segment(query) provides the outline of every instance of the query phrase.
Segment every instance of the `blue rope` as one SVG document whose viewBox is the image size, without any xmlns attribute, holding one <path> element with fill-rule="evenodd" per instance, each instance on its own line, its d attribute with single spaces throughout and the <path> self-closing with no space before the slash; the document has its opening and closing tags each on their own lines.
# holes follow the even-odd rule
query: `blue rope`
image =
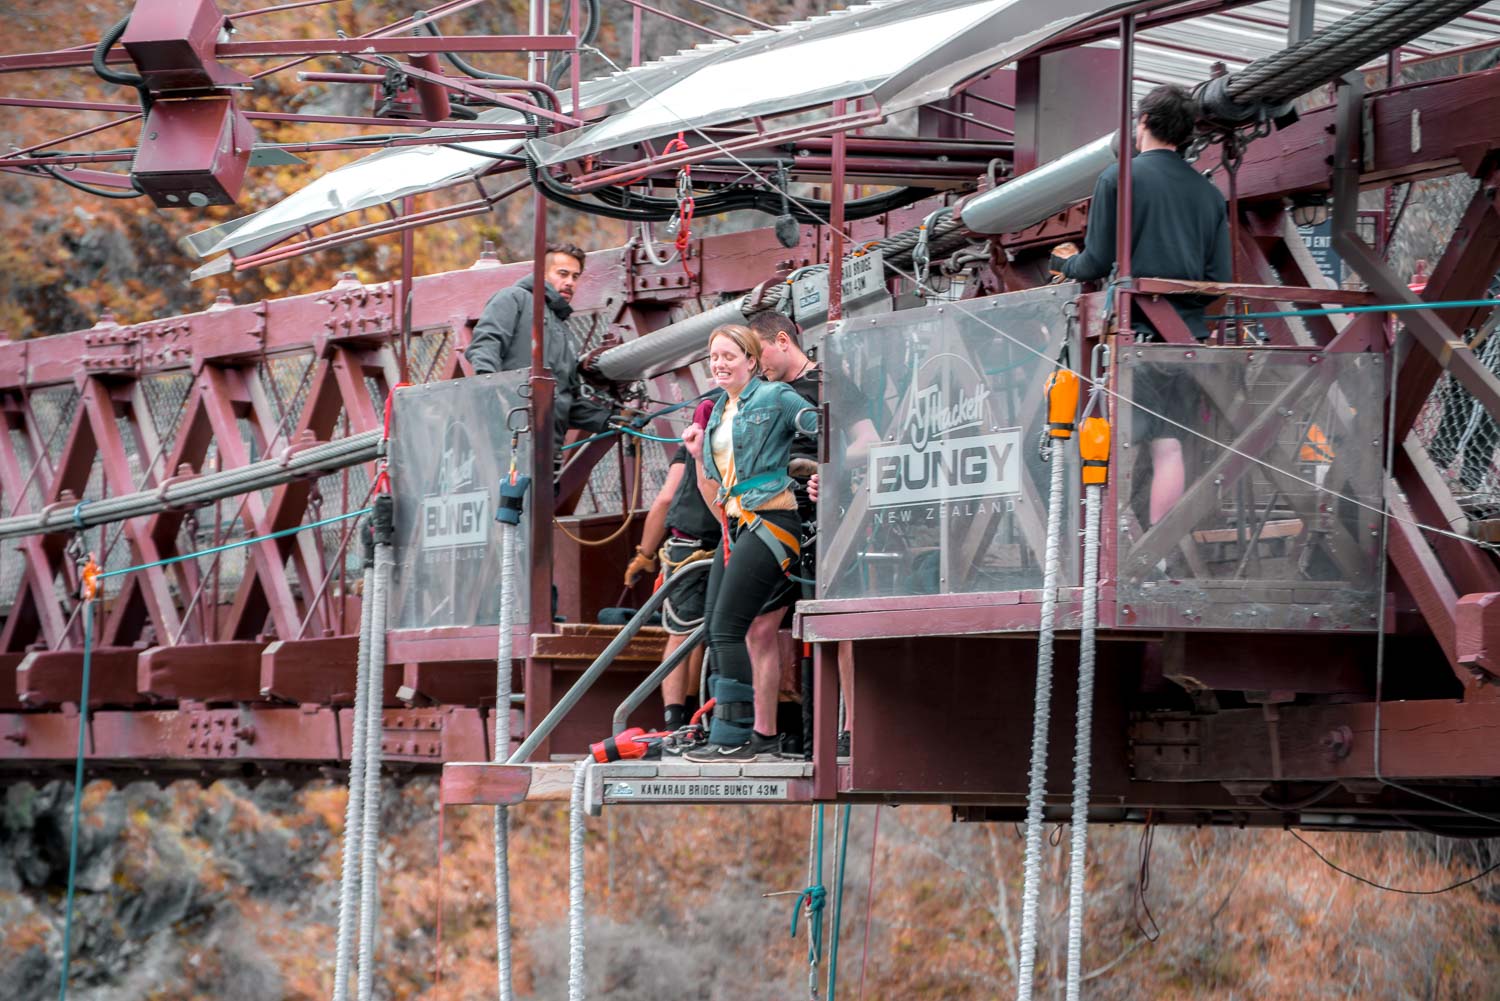
<svg viewBox="0 0 1500 1001">
<path fill-rule="evenodd" d="M 836 994 L 841 917 L 845 883 L 845 869 L 852 805 L 846 804 L 837 809 L 842 813 L 843 821 L 836 872 L 835 900 L 831 936 L 832 940 L 829 964 L 827 995 L 827 1001 L 834 1001 Z"/>
<path fill-rule="evenodd" d="M 308 524 L 295 526 L 265 535 L 229 543 L 195 552 L 98 574 L 98 579 L 108 578 L 142 570 L 168 565 L 280 538 L 354 518 L 370 513 L 373 508 L 368 507 L 330 517 Z"/>
<path fill-rule="evenodd" d="M 1324 316 L 1334 314 L 1350 314 L 1396 312 L 1429 309 L 1468 309 L 1500 306 L 1500 300 L 1487 299 L 1433 302 L 1350 306 L 1263 312 L 1211 315 L 1204 317 L 1209 321 L 1231 321 L 1236 320 Z"/>
<path fill-rule="evenodd" d="M 82 680 L 78 719 L 78 748 L 75 766 L 75 783 L 71 821 L 70 843 L 60 989 L 59 1001 L 66 1001 L 70 971 L 71 943 L 76 885 L 81 806 L 88 720 L 88 698 L 90 686 L 91 658 L 93 635 L 93 600 L 85 600 L 83 611 L 83 624 L 84 638 Z"/>
<path fill-rule="evenodd" d="M 809 965 L 814 967 L 821 961 L 823 926 L 822 916 L 826 900 L 826 890 L 820 882 L 807 887 L 795 902 L 791 920 L 790 937 L 796 938 L 799 915 L 805 905 L 809 913 L 808 926 L 809 939 L 808 958 Z M 820 803 L 817 807 L 815 845 L 815 870 L 820 880 L 822 873 L 824 814 L 824 805 Z"/>
</svg>

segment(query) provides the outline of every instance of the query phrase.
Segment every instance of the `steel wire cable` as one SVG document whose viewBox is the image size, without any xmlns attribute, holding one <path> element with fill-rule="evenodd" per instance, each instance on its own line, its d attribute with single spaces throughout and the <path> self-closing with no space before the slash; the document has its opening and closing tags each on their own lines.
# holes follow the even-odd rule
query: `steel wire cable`
<svg viewBox="0 0 1500 1001">
<path fill-rule="evenodd" d="M 1243 103 L 1280 104 L 1355 69 L 1373 57 L 1412 40 L 1484 4 L 1485 0 L 1439 0 L 1416 4 L 1408 0 L 1381 0 L 1274 54 L 1254 62 L 1232 75 L 1226 86 L 1228 95 Z"/>
</svg>

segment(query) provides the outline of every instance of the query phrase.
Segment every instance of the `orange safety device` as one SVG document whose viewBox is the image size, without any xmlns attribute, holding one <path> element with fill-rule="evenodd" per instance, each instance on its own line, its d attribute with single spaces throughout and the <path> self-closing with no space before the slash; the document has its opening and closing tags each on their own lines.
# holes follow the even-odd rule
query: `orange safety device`
<svg viewBox="0 0 1500 1001">
<path fill-rule="evenodd" d="M 1085 486 L 1102 485 L 1107 483 L 1111 437 L 1111 429 L 1107 419 L 1091 416 L 1083 419 L 1079 432 L 1079 446 L 1081 461 L 1082 482 Z"/>
<path fill-rule="evenodd" d="M 659 759 L 662 751 L 662 738 L 668 734 L 660 732 L 647 733 L 642 727 L 632 727 L 615 736 L 590 745 L 590 754 L 596 762 L 605 763 L 629 759 Z"/>
<path fill-rule="evenodd" d="M 1047 410 L 1050 437 L 1064 439 L 1071 437 L 1074 430 L 1079 397 L 1078 377 L 1071 369 L 1059 368 L 1049 376 L 1046 386 Z"/>
<path fill-rule="evenodd" d="M 101 570 L 91 553 L 81 572 L 81 589 L 82 601 L 92 601 L 98 593 L 98 585 L 97 580 Z"/>
</svg>

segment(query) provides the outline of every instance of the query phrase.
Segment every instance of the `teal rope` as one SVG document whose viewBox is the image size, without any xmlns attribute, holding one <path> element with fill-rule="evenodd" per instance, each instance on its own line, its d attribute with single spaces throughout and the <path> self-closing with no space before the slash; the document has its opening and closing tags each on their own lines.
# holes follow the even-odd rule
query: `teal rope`
<svg viewBox="0 0 1500 1001">
<path fill-rule="evenodd" d="M 75 766 L 75 784 L 72 809 L 68 874 L 66 894 L 64 935 L 62 951 L 62 966 L 59 999 L 66 1001 L 70 972 L 71 942 L 73 922 L 82 793 L 88 722 L 88 698 L 90 686 L 91 658 L 93 635 L 93 600 L 85 600 L 83 610 L 83 624 L 84 638 L 82 680 L 78 719 L 78 748 Z"/>
<path fill-rule="evenodd" d="M 667 443 L 681 443 L 681 438 L 663 438 L 650 435 L 622 425 L 563 446 L 561 450 L 565 451 L 577 448 L 595 441 L 602 440 L 623 432 L 643 439 Z M 678 403 L 637 419 L 647 422 L 660 418 L 688 406 L 697 404 L 704 397 L 700 396 L 689 400 Z"/>
<path fill-rule="evenodd" d="M 93 632 L 93 600 L 84 601 L 83 614 L 84 636 L 82 686 L 78 719 L 79 731 L 71 825 L 68 879 L 66 893 L 63 957 L 59 999 L 66 1001 L 69 977 L 81 807 L 88 721 L 88 696 L 90 684 Z M 98 574 L 100 579 L 179 562 L 279 538 L 361 516 L 370 512 L 371 508 L 362 509 L 282 530 L 262 536 L 219 546 L 197 552 Z"/>
<path fill-rule="evenodd" d="M 1434 302 L 1334 307 L 1310 309 L 1213 315 L 1204 318 L 1209 321 L 1324 316 L 1334 314 L 1348 314 L 1398 312 L 1427 309 L 1468 309 L 1500 306 L 1500 300 L 1487 299 Z"/>
<path fill-rule="evenodd" d="M 367 514 L 373 509 L 368 507 L 327 518 L 308 524 L 295 526 L 265 535 L 229 543 L 196 552 L 106 572 L 100 573 L 98 579 L 108 578 L 142 570 L 169 565 L 263 542 L 281 538 L 308 530 L 340 522 Z"/>
<path fill-rule="evenodd" d="M 790 937 L 795 938 L 797 934 L 798 919 L 803 907 L 807 906 L 809 915 L 808 926 L 809 939 L 808 958 L 809 965 L 814 967 L 821 961 L 823 926 L 822 916 L 826 900 L 826 890 L 821 883 L 815 883 L 805 889 L 795 902 L 791 920 Z M 822 858 L 823 854 L 824 806 L 819 803 L 816 816 L 815 869 L 820 879 L 823 871 Z"/>
<path fill-rule="evenodd" d="M 845 883 L 845 869 L 852 805 L 846 804 L 838 808 L 842 816 L 842 827 L 836 873 L 836 884 L 834 910 L 831 934 L 831 946 L 827 987 L 827 1001 L 834 1001 L 836 995 L 841 917 Z"/>
<path fill-rule="evenodd" d="M 618 433 L 618 429 L 612 429 L 577 441 L 572 443 L 563 445 L 560 451 L 566 451 L 580 447 L 591 443 L 597 441 L 612 437 Z"/>
<path fill-rule="evenodd" d="M 675 444 L 679 444 L 684 440 L 680 437 L 662 437 L 639 431 L 629 427 L 621 427 L 619 430 L 624 433 L 641 439 L 664 443 Z"/>
<path fill-rule="evenodd" d="M 563 446 L 561 450 L 566 451 L 597 441 L 612 437 L 622 433 L 647 440 L 672 444 L 679 444 L 683 440 L 679 437 L 669 438 L 661 437 L 638 431 L 630 427 L 620 426 Z"/>
</svg>

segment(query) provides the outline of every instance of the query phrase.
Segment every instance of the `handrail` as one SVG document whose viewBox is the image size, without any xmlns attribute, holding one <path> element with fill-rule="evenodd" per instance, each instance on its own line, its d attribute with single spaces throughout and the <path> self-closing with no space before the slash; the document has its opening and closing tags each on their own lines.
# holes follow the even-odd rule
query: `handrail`
<svg viewBox="0 0 1500 1001">
<path fill-rule="evenodd" d="M 705 639 L 706 622 L 687 635 L 687 640 L 660 665 L 618 706 L 612 719 L 612 735 L 617 735 L 625 729 L 628 715 L 640 705 L 649 693 Z M 773 594 L 763 605 L 759 615 L 771 611 L 782 595 Z"/>
<path fill-rule="evenodd" d="M 665 678 L 678 666 L 702 643 L 707 628 L 703 623 L 686 636 L 685 641 L 640 683 L 616 708 L 612 721 L 611 734 L 617 736 L 625 730 L 628 717 Z"/>
<path fill-rule="evenodd" d="M 712 561 L 705 559 L 682 566 L 649 598 L 592 663 L 509 758 L 507 764 L 523 764 L 543 741 L 549 736 L 556 726 L 576 705 L 615 658 L 665 600 L 671 588 L 689 574 L 708 569 Z"/>
</svg>

